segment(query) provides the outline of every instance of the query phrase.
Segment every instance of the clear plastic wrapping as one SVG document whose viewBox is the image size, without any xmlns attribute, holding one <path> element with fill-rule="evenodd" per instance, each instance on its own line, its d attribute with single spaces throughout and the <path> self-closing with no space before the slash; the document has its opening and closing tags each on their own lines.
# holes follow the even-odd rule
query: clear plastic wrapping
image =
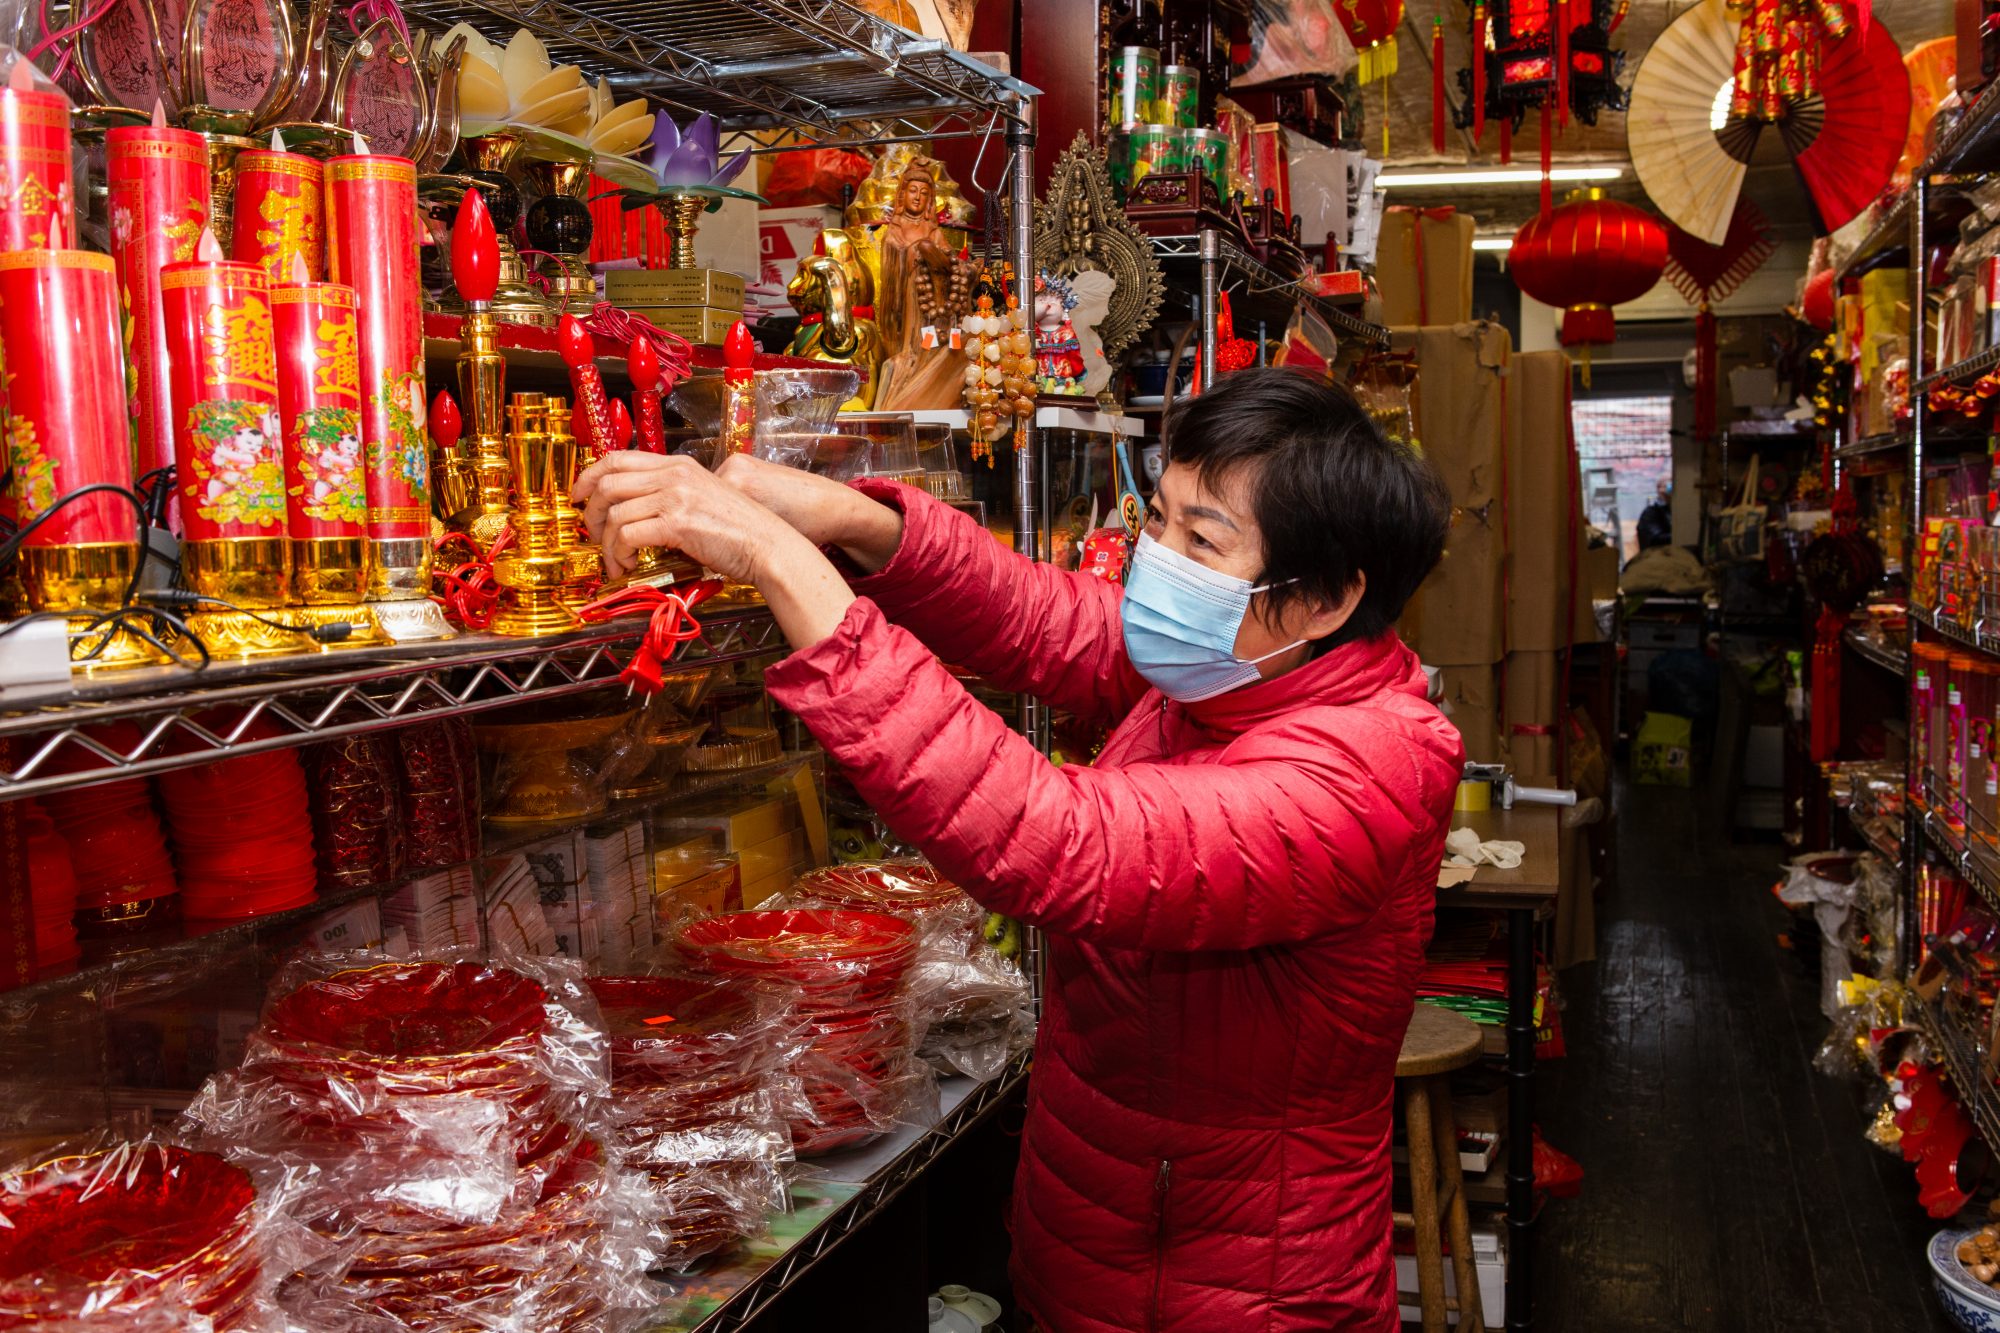
<svg viewBox="0 0 2000 1333">
<path fill-rule="evenodd" d="M 909 921 L 883 913 L 788 909 L 738 912 L 687 923 L 676 935 L 676 948 L 694 971 L 707 976 L 752 979 L 784 989 L 805 1044 L 793 1067 L 802 1085 L 805 1102 L 791 1122 L 796 1155 L 814 1156 L 863 1143 L 903 1123 L 922 1123 L 936 1107 L 936 1085 L 928 1067 L 916 1058 L 918 1025 L 906 986 L 917 955 L 917 933 Z"/>
<path fill-rule="evenodd" d="M 285 1327 L 272 1295 L 276 1276 L 312 1256 L 301 1251 L 250 1173 L 218 1156 L 158 1136 L 124 1140 L 101 1137 L 45 1148 L 7 1165 L 0 1175 L 0 1329 L 165 1333 L 169 1330 L 212 1329 L 219 1333 L 275 1333 Z"/>
<path fill-rule="evenodd" d="M 613 1140 L 631 1168 L 645 1176 L 653 1209 L 649 1217 L 650 1265 L 679 1270 L 761 1232 L 768 1217 L 787 1206 L 786 1180 L 793 1153 L 789 1118 L 798 1111 L 801 1094 L 791 1067 L 804 1048 L 782 995 L 742 979 L 717 980 L 671 975 L 623 975 L 592 978 L 610 1044 Z"/>
<path fill-rule="evenodd" d="M 329 889 L 366 886 L 393 882 L 401 872 L 404 862 L 399 781 L 395 750 L 389 736 L 362 733 L 308 747 L 306 754 L 314 835 L 322 887 Z"/>
<path fill-rule="evenodd" d="M 321 1241 L 328 1256 L 288 1281 L 281 1298 L 292 1319 L 317 1330 L 555 1330 L 597 1328 L 609 1312 L 643 1303 L 645 1199 L 610 1140 L 608 1049 L 581 965 L 559 959 L 405 961 L 374 953 L 314 955 L 283 968 L 239 1070 L 210 1080 L 185 1115 L 185 1127 L 198 1141 L 244 1166 L 311 1182 L 288 1200 L 289 1219 Z"/>
<path fill-rule="evenodd" d="M 1024 972 L 985 941 L 986 911 L 923 860 L 899 860 L 830 866 L 803 874 L 787 897 L 787 905 L 888 913 L 909 920 L 916 931 L 917 949 L 909 974 L 908 991 L 920 1025 L 919 1054 L 942 1074 L 958 1073 L 981 1079 L 994 1076 L 1033 1041 L 1034 1024 L 1030 989 Z"/>
</svg>

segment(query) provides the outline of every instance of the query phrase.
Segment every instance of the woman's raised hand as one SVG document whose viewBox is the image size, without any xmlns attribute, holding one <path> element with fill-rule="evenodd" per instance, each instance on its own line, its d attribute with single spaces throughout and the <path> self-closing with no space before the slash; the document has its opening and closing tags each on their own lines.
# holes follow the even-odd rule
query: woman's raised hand
<svg viewBox="0 0 2000 1333">
<path fill-rule="evenodd" d="M 740 488 L 726 484 L 692 457 L 655 455 L 635 450 L 616 450 L 590 466 L 577 479 L 571 499 L 582 506 L 586 526 L 602 552 L 608 577 L 618 577 L 633 567 L 637 550 L 646 547 L 674 548 L 731 581 L 757 583 L 769 554 L 792 536 L 783 520 Z"/>
<path fill-rule="evenodd" d="M 728 458 L 716 474 L 718 478 L 785 521 L 816 546 L 837 546 L 866 571 L 877 572 L 893 557 L 902 537 L 902 514 L 840 483 L 805 471 L 738 454 Z"/>
</svg>

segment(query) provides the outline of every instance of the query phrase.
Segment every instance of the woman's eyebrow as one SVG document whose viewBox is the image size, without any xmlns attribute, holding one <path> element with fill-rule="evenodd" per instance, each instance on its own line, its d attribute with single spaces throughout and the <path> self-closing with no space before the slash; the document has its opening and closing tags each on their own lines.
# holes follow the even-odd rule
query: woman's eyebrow
<svg viewBox="0 0 2000 1333">
<path fill-rule="evenodd" d="M 1228 515 L 1221 511 L 1206 506 L 1190 505 L 1182 508 L 1181 512 L 1185 517 L 1208 519 L 1219 523 L 1237 532 L 1239 528 Z"/>
</svg>

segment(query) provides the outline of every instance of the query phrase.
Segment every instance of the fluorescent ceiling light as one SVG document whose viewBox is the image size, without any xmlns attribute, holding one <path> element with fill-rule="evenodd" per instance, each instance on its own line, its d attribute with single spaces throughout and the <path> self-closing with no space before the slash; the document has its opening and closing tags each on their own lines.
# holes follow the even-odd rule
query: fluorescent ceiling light
<svg viewBox="0 0 2000 1333">
<path fill-rule="evenodd" d="M 1475 236 L 1471 248 L 1476 251 L 1505 251 L 1511 249 L 1514 238 L 1510 236 Z"/>
<path fill-rule="evenodd" d="M 1541 181 L 1541 172 L 1535 168 L 1386 172 L 1375 177 L 1378 188 L 1414 188 L 1483 185 L 1532 184 Z M 1619 166 L 1554 167 L 1549 175 L 1552 182 L 1600 182 L 1620 179 L 1626 170 Z"/>
</svg>

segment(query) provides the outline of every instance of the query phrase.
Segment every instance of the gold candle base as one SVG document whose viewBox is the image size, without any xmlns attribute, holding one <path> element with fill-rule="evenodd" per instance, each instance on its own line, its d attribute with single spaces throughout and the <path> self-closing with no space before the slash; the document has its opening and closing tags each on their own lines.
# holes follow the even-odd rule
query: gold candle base
<svg viewBox="0 0 2000 1333">
<path fill-rule="evenodd" d="M 226 255 L 230 253 L 233 239 L 234 204 L 238 174 L 237 158 L 242 151 L 260 147 L 256 140 L 228 133 L 205 131 L 201 134 L 207 150 L 211 193 L 208 212 L 208 225 Z"/>
<path fill-rule="evenodd" d="M 186 585 L 199 595 L 233 604 L 237 608 L 261 609 L 282 607 L 291 601 L 291 553 L 289 540 L 282 536 L 184 541 L 181 548 L 181 570 Z"/>
<path fill-rule="evenodd" d="M 600 596 L 634 586 L 666 587 L 679 582 L 698 580 L 703 572 L 700 567 L 672 548 L 640 548 L 636 553 L 637 562 L 632 570 L 616 579 L 603 582 L 598 591 Z"/>
<path fill-rule="evenodd" d="M 428 538 L 372 539 L 368 541 L 369 553 L 368 595 L 370 601 L 386 601 L 428 599 L 431 593 L 432 545 Z"/>
<path fill-rule="evenodd" d="M 191 632 L 200 638 L 213 658 L 244 659 L 282 655 L 333 653 L 348 649 L 390 646 L 393 641 L 382 629 L 368 607 L 358 605 L 273 608 L 252 613 L 225 610 L 197 612 L 186 619 Z M 305 631 L 339 621 L 351 626 L 346 638 L 322 643 Z"/>
<path fill-rule="evenodd" d="M 65 547 L 27 547 L 20 552 L 25 596 L 33 611 L 77 611 L 114 608 L 122 605 L 139 557 L 139 547 L 133 542 L 79 544 Z"/>
<path fill-rule="evenodd" d="M 673 193 L 658 201 L 656 205 L 663 216 L 671 244 L 669 268 L 679 270 L 697 268 L 695 241 L 701 216 L 712 201 L 708 196 L 688 193 Z"/>
<path fill-rule="evenodd" d="M 464 531 L 480 510 L 479 478 L 476 462 L 453 454 L 447 454 L 433 447 L 430 476 L 433 500 L 433 512 L 438 520 L 457 530 Z"/>
<path fill-rule="evenodd" d="M 168 654 L 115 624 L 93 627 L 96 612 L 69 615 L 67 625 L 71 670 L 92 673 L 166 664 L 170 659 Z"/>
<path fill-rule="evenodd" d="M 509 592 L 496 612 L 490 628 L 494 633 L 510 637 L 538 637 L 578 628 L 577 617 L 562 604 L 561 597 L 567 573 L 567 558 L 560 554 L 540 556 L 503 556 L 495 565 L 495 579 Z"/>
<path fill-rule="evenodd" d="M 397 643 L 450 639 L 457 635 L 440 606 L 428 598 L 370 602 L 366 607 L 380 628 Z"/>
<path fill-rule="evenodd" d="M 365 538 L 358 537 L 293 539 L 291 544 L 295 594 L 308 606 L 326 605 L 352 607 L 364 600 L 368 592 L 368 545 Z"/>
<path fill-rule="evenodd" d="M 499 238 L 500 260 L 497 285 L 491 308 L 494 318 L 501 323 L 554 328 L 559 320 L 559 312 L 554 305 L 526 282 L 528 269 L 512 240 L 504 235 Z"/>
</svg>

